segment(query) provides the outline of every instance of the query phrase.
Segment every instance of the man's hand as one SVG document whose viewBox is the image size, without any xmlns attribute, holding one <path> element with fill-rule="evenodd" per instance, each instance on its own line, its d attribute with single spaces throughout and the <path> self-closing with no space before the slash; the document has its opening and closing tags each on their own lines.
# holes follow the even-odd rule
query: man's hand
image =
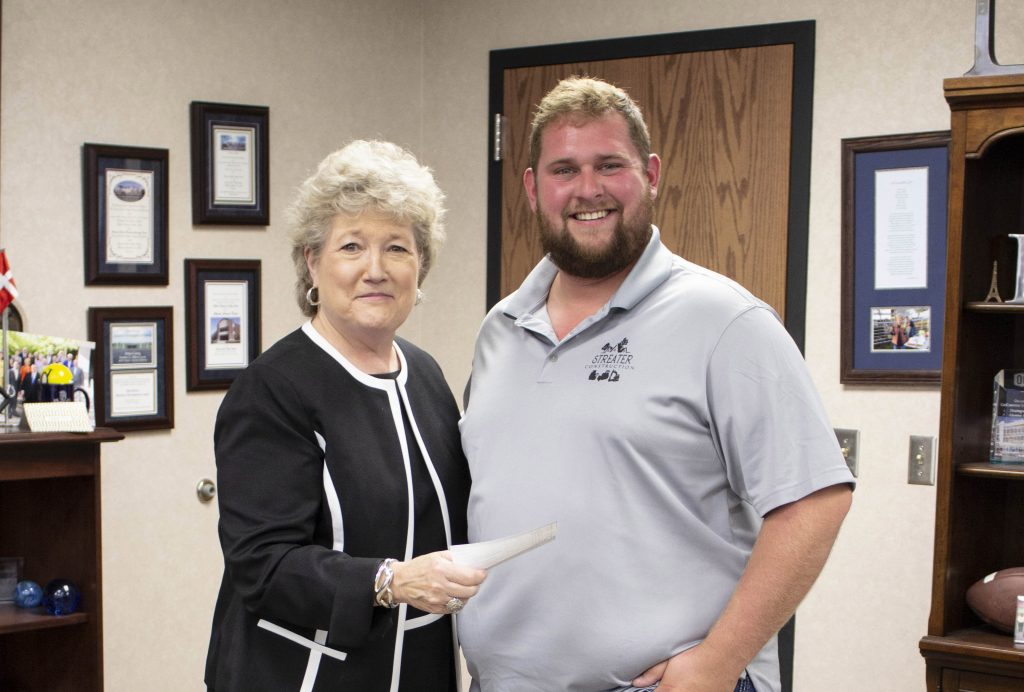
<svg viewBox="0 0 1024 692">
<path fill-rule="evenodd" d="M 821 571 L 850 505 L 851 489 L 846 485 L 835 485 L 820 490 L 797 501 L 777 508 L 766 516 L 746 568 L 724 610 L 702 643 L 651 668 L 633 682 L 634 686 L 648 686 L 660 679 L 659 692 L 687 691 L 731 692 L 747 664 L 790 617 Z"/>
<path fill-rule="evenodd" d="M 661 681 L 657 688 L 658 692 L 733 692 L 744 668 L 742 661 L 730 661 L 723 659 L 704 642 L 650 668 L 631 682 L 635 687 L 646 687 Z"/>
</svg>

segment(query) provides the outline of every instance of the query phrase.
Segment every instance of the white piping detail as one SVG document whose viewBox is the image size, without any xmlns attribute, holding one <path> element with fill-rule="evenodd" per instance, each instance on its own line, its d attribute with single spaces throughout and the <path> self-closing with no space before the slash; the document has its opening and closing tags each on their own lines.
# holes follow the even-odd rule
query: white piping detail
<svg viewBox="0 0 1024 692">
<path fill-rule="evenodd" d="M 337 551 L 344 551 L 344 530 L 342 513 L 336 487 L 332 480 L 328 467 L 324 462 L 323 469 L 323 485 L 331 518 L 333 539 L 332 548 Z M 318 432 L 314 431 L 317 440 L 322 451 L 326 456 L 326 439 Z"/>
<path fill-rule="evenodd" d="M 329 342 L 312 326 L 311 321 L 307 321 L 301 328 L 305 335 L 335 360 L 355 379 L 365 386 L 378 390 L 391 391 L 390 380 L 379 378 L 364 372 L 354 365 Z M 407 376 L 407 364 L 401 350 L 396 343 L 394 347 L 400 362 L 401 370 L 396 380 L 404 387 Z"/>
<path fill-rule="evenodd" d="M 450 547 L 452 543 L 449 513 L 445 494 L 439 477 L 421 435 L 409 401 L 407 391 L 401 387 L 400 392 L 403 400 L 413 434 L 423 458 L 438 498 L 443 520 L 447 545 Z"/>
<path fill-rule="evenodd" d="M 438 477 L 427 454 L 411 411 L 405 389 L 408 378 L 408 363 L 399 345 L 395 342 L 394 347 L 400 366 L 399 374 L 393 379 L 381 378 L 365 373 L 356 367 L 332 345 L 307 321 L 301 328 L 306 336 L 335 360 L 357 381 L 370 388 L 385 391 L 388 397 L 390 410 L 400 446 L 406 478 L 408 515 L 405 554 L 402 561 L 408 561 L 412 556 L 415 514 L 415 503 L 412 482 L 412 472 L 402 407 L 403 401 L 417 444 L 423 453 L 431 477 L 439 496 L 445 527 L 447 544 L 451 543 L 447 504 L 441 491 Z M 407 605 L 402 603 L 398 609 L 398 620 L 390 688 L 391 692 L 397 692 L 400 680 L 401 662 L 406 627 Z M 328 479 L 325 467 L 325 488 Z"/>
<path fill-rule="evenodd" d="M 322 656 L 321 652 L 311 651 L 309 657 L 306 670 L 299 692 L 312 692 L 315 685 L 317 675 Z M 327 631 L 322 630 L 317 630 L 314 638 L 315 642 L 322 645 L 326 642 Z"/>
<path fill-rule="evenodd" d="M 441 619 L 444 616 L 440 614 L 428 614 L 407 620 L 404 625 L 404 629 L 407 631 L 431 624 Z"/>
<path fill-rule="evenodd" d="M 407 534 L 404 562 L 412 559 L 415 513 L 415 501 L 413 489 L 411 463 L 403 414 L 402 416 L 400 393 L 404 393 L 405 376 L 408 368 L 403 355 L 396 344 L 396 350 L 402 363 L 402 368 L 398 379 L 394 380 L 394 385 L 387 388 L 390 407 L 401 450 L 406 479 L 407 495 Z M 398 686 L 400 681 L 401 661 L 404 644 L 404 636 L 407 613 L 407 604 L 402 604 L 399 609 L 397 634 L 395 644 L 390 692 L 398 692 Z M 408 419 L 412 421 L 411 411 Z M 389 385 L 391 381 L 383 380 Z"/>
<path fill-rule="evenodd" d="M 311 640 L 298 634 L 266 620 L 260 619 L 257 626 L 283 637 L 295 643 L 327 656 L 343 661 L 347 659 L 347 653 L 327 647 L 320 643 Z"/>
<path fill-rule="evenodd" d="M 441 509 L 447 544 L 450 548 L 452 544 L 450 520 L 446 498 L 443 487 L 431 458 L 424 443 L 414 416 L 407 392 L 404 387 L 400 389 L 413 433 L 424 460 L 437 495 Z M 456 615 L 451 617 L 453 649 L 457 652 L 459 651 L 459 642 Z M 462 692 L 463 687 L 461 675 L 457 675 L 457 692 Z M 441 616 L 437 616 L 429 622 L 422 622 L 422 625 L 430 624 Z M 424 617 L 413 620 L 420 626 L 419 621 L 429 619 Z M 407 624 L 406 629 L 413 629 Z"/>
</svg>

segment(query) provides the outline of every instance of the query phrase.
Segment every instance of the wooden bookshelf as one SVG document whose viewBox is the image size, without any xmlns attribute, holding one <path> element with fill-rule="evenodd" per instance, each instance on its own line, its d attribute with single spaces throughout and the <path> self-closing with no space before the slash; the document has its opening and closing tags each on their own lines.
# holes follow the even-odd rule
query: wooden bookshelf
<svg viewBox="0 0 1024 692">
<path fill-rule="evenodd" d="M 58 433 L 52 434 L 0 430 L 0 556 L 23 558 L 22 577 L 44 585 L 53 578 L 68 578 L 81 589 L 82 601 L 79 612 L 63 616 L 50 616 L 42 608 L 22 609 L 10 603 L 0 604 L 0 690 L 7 692 L 98 692 L 103 689 L 100 480 L 100 443 L 123 439 L 119 432 L 102 428 L 87 434 Z"/>
</svg>

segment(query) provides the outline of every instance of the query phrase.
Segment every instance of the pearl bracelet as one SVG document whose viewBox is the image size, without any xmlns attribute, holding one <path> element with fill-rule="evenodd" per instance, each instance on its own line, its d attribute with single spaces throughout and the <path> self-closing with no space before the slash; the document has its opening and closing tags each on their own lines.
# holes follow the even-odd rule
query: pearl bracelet
<svg viewBox="0 0 1024 692">
<path fill-rule="evenodd" d="M 388 608 L 395 608 L 399 604 L 395 601 L 391 586 L 394 575 L 392 565 L 398 560 L 391 558 L 387 558 L 380 563 L 377 569 L 374 581 L 374 590 L 375 594 L 374 601 L 375 605 Z"/>
</svg>

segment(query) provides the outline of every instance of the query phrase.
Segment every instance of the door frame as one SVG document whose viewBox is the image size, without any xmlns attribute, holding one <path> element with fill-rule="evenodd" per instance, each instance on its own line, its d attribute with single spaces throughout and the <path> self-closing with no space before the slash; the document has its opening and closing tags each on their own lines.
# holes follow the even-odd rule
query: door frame
<svg viewBox="0 0 1024 692">
<path fill-rule="evenodd" d="M 502 168 L 500 159 L 496 160 L 494 150 L 496 123 L 495 115 L 503 113 L 503 72 L 508 69 L 549 65 L 787 44 L 793 47 L 793 89 L 791 111 L 789 200 L 788 209 L 785 327 L 803 354 L 805 334 L 813 91 L 815 36 L 815 20 L 694 31 L 494 50 L 490 52 L 489 86 L 487 245 L 486 276 L 486 306 L 489 310 L 500 298 L 501 250 Z"/>
</svg>

